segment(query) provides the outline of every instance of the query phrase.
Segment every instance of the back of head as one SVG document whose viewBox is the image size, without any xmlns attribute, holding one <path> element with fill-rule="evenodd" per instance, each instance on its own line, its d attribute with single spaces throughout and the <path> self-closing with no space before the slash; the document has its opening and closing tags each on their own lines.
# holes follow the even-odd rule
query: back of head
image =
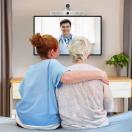
<svg viewBox="0 0 132 132">
<path fill-rule="evenodd" d="M 91 44 L 88 40 L 87 38 L 83 37 L 75 37 L 77 38 L 73 39 L 69 46 L 69 50 L 70 54 L 73 58 L 73 62 L 74 60 L 75 62 L 79 60 L 83 60 L 83 61 L 87 59 L 88 55 L 90 55 L 91 49 Z"/>
<path fill-rule="evenodd" d="M 54 50 L 56 50 L 58 47 L 58 43 L 57 39 L 52 36 L 53 35 L 49 35 L 45 34 L 47 35 L 42 35 L 39 33 L 32 35 L 32 38 L 31 36 L 30 41 L 33 47 L 35 47 L 39 56 L 42 57 L 48 58 L 48 52 L 53 49 Z"/>
</svg>

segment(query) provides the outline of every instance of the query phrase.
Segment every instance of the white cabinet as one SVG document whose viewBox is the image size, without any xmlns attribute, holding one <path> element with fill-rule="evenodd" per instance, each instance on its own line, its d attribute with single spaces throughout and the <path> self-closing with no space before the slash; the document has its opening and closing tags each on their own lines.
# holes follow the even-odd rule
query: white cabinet
<svg viewBox="0 0 132 132">
<path fill-rule="evenodd" d="M 19 87 L 20 83 L 13 83 L 12 86 L 12 94 L 13 92 L 12 98 L 15 99 L 21 99 L 19 91 Z"/>
<path fill-rule="evenodd" d="M 113 98 L 117 98 L 115 99 L 119 98 L 123 98 L 124 104 L 123 108 L 124 106 L 124 112 L 128 111 L 128 98 L 132 97 L 131 96 L 132 82 L 132 80 L 128 78 L 124 77 L 117 77 L 119 78 L 115 77 L 111 77 L 110 79 L 109 86 L 112 92 L 112 94 Z"/>
<path fill-rule="evenodd" d="M 116 98 L 122 98 L 120 97 L 125 98 L 131 97 L 131 81 L 126 81 L 122 82 L 120 81 L 114 82 L 110 81 L 109 86 L 112 92 L 113 97 Z"/>
<path fill-rule="evenodd" d="M 17 101 L 21 99 L 19 92 L 19 86 L 22 79 L 23 78 L 14 78 L 16 79 L 12 79 L 11 82 L 10 98 L 10 113 L 12 118 L 15 118 L 15 113 L 16 113 L 15 109 Z"/>
</svg>

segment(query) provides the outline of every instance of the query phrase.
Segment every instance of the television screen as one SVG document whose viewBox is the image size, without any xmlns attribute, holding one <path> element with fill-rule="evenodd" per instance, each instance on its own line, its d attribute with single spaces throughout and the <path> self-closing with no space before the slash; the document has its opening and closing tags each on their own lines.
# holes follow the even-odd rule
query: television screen
<svg viewBox="0 0 132 132">
<path fill-rule="evenodd" d="M 92 48 L 91 55 L 101 55 L 102 53 L 102 17 L 100 16 L 34 16 L 34 33 L 47 34 L 53 35 L 57 39 L 59 43 L 60 53 L 62 55 L 69 55 L 68 46 L 68 45 L 72 44 L 72 40 L 75 39 L 76 39 L 77 36 L 82 36 L 87 38 L 92 45 Z M 35 48 L 34 51 L 34 55 L 37 55 L 36 50 Z"/>
</svg>

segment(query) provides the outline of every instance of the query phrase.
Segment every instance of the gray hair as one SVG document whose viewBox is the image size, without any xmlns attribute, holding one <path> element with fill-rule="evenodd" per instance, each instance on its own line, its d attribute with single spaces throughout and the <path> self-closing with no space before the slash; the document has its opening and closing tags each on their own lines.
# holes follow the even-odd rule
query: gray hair
<svg viewBox="0 0 132 132">
<path fill-rule="evenodd" d="M 73 57 L 73 61 L 76 62 L 80 60 L 84 60 L 82 61 L 86 60 L 91 51 L 91 44 L 88 40 L 87 38 L 83 37 L 76 37 L 76 38 L 72 40 L 73 41 L 69 44 L 68 48 L 69 48 L 70 55 Z"/>
</svg>

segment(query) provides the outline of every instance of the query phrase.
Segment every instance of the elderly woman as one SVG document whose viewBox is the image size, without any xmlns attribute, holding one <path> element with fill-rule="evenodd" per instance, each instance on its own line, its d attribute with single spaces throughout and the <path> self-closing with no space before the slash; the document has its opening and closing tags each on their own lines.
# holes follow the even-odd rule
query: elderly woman
<svg viewBox="0 0 132 132">
<path fill-rule="evenodd" d="M 108 125 L 109 123 L 107 116 L 107 112 L 112 110 L 113 106 L 113 101 L 110 89 L 109 89 L 108 85 L 104 84 L 102 81 L 98 80 L 94 80 L 90 81 L 85 81 L 81 83 L 68 85 L 63 85 L 62 88 L 58 89 L 57 94 L 59 109 L 60 116 L 62 121 L 61 125 L 65 128 L 71 128 L 73 129 L 80 128 L 84 129 L 89 128 L 95 128 Z M 91 46 L 89 42 L 86 38 L 82 37 L 79 37 L 74 40 L 73 41 L 69 47 L 69 51 L 73 59 L 73 65 L 68 68 L 68 69 L 72 71 L 81 70 L 86 70 L 90 71 L 95 70 L 101 70 L 99 69 L 86 63 L 87 59 L 90 54 Z"/>
</svg>

